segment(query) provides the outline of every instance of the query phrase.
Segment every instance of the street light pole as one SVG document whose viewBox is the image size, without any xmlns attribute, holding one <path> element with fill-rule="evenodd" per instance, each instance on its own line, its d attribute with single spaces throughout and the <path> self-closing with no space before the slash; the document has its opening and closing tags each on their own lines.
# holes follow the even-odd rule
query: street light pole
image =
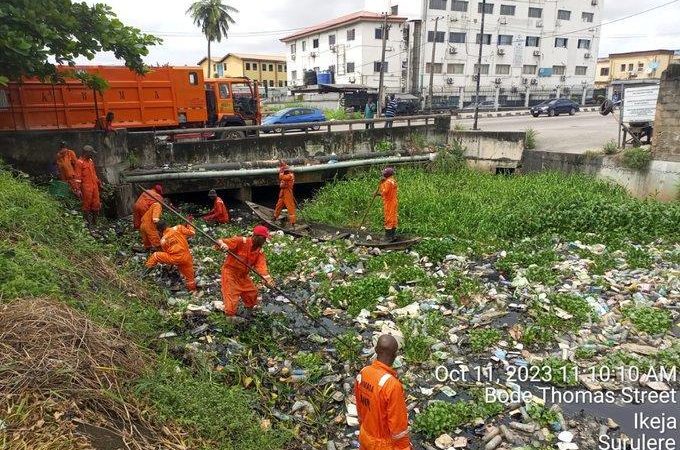
<svg viewBox="0 0 680 450">
<path fill-rule="evenodd" d="M 376 102 L 377 106 L 376 117 L 380 117 L 381 115 L 384 92 L 384 82 L 386 50 L 386 46 L 388 27 L 388 13 L 383 13 L 382 40 L 382 49 L 381 54 L 380 73 L 379 78 L 378 101 Z"/>
<path fill-rule="evenodd" d="M 437 35 L 438 31 L 438 27 L 439 15 L 435 19 L 434 33 L 433 38 L 431 58 L 430 74 L 429 85 L 429 94 L 428 103 L 430 112 L 432 111 L 433 99 L 433 92 L 434 72 L 434 68 L 436 52 Z"/>
<path fill-rule="evenodd" d="M 486 0 L 482 0 L 482 13 L 481 22 L 480 39 L 478 55 L 477 66 L 477 73 L 475 101 L 475 109 L 474 116 L 473 131 L 478 129 L 479 101 L 477 100 L 479 99 L 481 79 L 481 68 L 482 56 L 484 37 L 484 31 L 486 8 Z"/>
</svg>

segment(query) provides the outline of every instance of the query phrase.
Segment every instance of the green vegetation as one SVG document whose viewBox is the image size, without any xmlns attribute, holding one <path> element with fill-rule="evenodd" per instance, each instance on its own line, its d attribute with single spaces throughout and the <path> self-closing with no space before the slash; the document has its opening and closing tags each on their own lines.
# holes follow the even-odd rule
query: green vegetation
<svg viewBox="0 0 680 450">
<path fill-rule="evenodd" d="M 286 245 L 280 248 L 272 245 L 265 246 L 264 250 L 267 257 L 268 268 L 273 276 L 286 276 L 296 271 L 302 261 L 323 257 L 323 252 L 308 239 L 301 239 L 295 242 L 295 245 L 291 244 L 287 237 L 283 237 L 282 240 Z M 275 237 L 272 241 L 273 244 L 277 243 L 278 239 Z"/>
<path fill-rule="evenodd" d="M 496 328 L 479 328 L 468 331 L 468 337 L 470 345 L 473 352 L 480 353 L 489 349 L 501 340 L 501 334 Z"/>
<path fill-rule="evenodd" d="M 587 301 L 580 297 L 570 294 L 556 294 L 550 297 L 552 305 L 553 305 L 567 312 L 573 316 L 569 321 L 571 324 L 572 329 L 577 329 L 590 320 L 597 320 L 597 315 Z"/>
<path fill-rule="evenodd" d="M 545 427 L 550 427 L 554 423 L 559 422 L 559 416 L 557 412 L 536 403 L 529 403 L 526 407 L 526 411 L 531 418 L 542 426 Z"/>
<path fill-rule="evenodd" d="M 348 120 L 355 120 L 362 119 L 363 117 L 361 112 L 349 112 L 343 108 L 336 109 L 324 109 L 323 112 L 326 117 L 327 121 L 335 120 L 339 121 Z"/>
<path fill-rule="evenodd" d="M 295 364 L 307 372 L 307 377 L 311 383 L 317 383 L 323 376 L 327 374 L 327 370 L 324 366 L 324 361 L 322 357 L 316 353 L 300 352 L 294 357 Z"/>
<path fill-rule="evenodd" d="M 430 171 L 415 169 L 400 169 L 397 174 L 400 192 L 400 230 L 422 236 L 442 237 L 447 236 L 487 245 L 494 242 L 520 239 L 554 233 L 569 235 L 576 233 L 597 233 L 604 240 L 625 237 L 640 242 L 661 238 L 678 239 L 680 218 L 680 204 L 633 199 L 623 189 L 584 175 L 568 175 L 557 173 L 543 173 L 509 177 L 501 177 L 463 169 L 449 172 L 434 168 Z M 301 212 L 305 218 L 345 226 L 358 213 L 356 205 L 365 205 L 379 178 L 377 173 L 364 172 L 352 178 L 324 186 L 314 201 L 306 205 Z M 369 223 L 373 229 L 380 229 L 382 222 L 381 210 L 376 206 L 369 215 Z"/>
<path fill-rule="evenodd" d="M 375 143 L 373 150 L 378 153 L 388 153 L 393 151 L 394 149 L 394 143 L 388 139 L 385 138 Z"/>
<path fill-rule="evenodd" d="M 652 159 L 651 151 L 638 147 L 634 147 L 623 150 L 621 157 L 621 164 L 628 169 L 641 171 L 647 168 Z"/>
<path fill-rule="evenodd" d="M 549 357 L 534 365 L 541 369 L 540 371 L 542 378 L 550 383 L 560 387 L 568 387 L 575 386 L 579 384 L 576 367 L 574 364 L 569 361 L 554 357 Z"/>
<path fill-rule="evenodd" d="M 481 293 L 483 289 L 481 282 L 477 279 L 462 274 L 456 271 L 451 271 L 444 282 L 444 292 L 453 297 L 453 301 L 458 305 L 465 305 L 477 294 Z"/>
<path fill-rule="evenodd" d="M 414 302 L 415 298 L 413 292 L 409 290 L 402 290 L 397 293 L 395 301 L 397 307 L 401 308 L 406 306 Z"/>
<path fill-rule="evenodd" d="M 525 137 L 524 148 L 528 150 L 532 150 L 536 148 L 536 138 L 538 133 L 535 129 L 531 128 L 527 128 L 525 132 Z"/>
<path fill-rule="evenodd" d="M 618 147 L 617 142 L 613 140 L 608 140 L 603 146 L 602 150 L 605 155 L 611 155 L 617 153 L 618 149 Z"/>
<path fill-rule="evenodd" d="M 353 331 L 347 331 L 336 338 L 334 344 L 337 349 L 339 357 L 344 361 L 352 363 L 358 362 L 362 347 L 362 342 L 359 335 Z"/>
<path fill-rule="evenodd" d="M 638 330 L 654 335 L 666 333 L 672 326 L 672 320 L 669 312 L 664 310 L 649 306 L 643 306 L 639 307 L 634 307 L 625 309 L 622 311 L 625 317 L 631 321 Z"/>
<path fill-rule="evenodd" d="M 362 309 L 373 310 L 377 303 L 379 297 L 387 297 L 390 284 L 388 279 L 382 278 L 375 276 L 368 276 L 346 284 L 331 288 L 329 292 L 329 300 L 335 305 L 339 307 L 345 307 L 350 315 L 357 316 Z"/>
<path fill-rule="evenodd" d="M 473 400 L 469 401 L 460 401 L 453 403 L 449 403 L 441 401 L 434 401 L 422 412 L 416 416 L 413 425 L 414 432 L 421 433 L 431 439 L 435 438 L 444 433 L 452 433 L 455 429 L 468 423 L 477 418 L 487 419 L 501 413 L 503 409 L 502 405 L 498 403 L 486 403 L 480 392 L 472 392 Z"/>
</svg>

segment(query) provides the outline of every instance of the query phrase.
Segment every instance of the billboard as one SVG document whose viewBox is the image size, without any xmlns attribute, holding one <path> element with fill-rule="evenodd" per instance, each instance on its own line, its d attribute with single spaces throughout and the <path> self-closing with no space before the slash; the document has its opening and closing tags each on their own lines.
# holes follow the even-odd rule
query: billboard
<svg viewBox="0 0 680 450">
<path fill-rule="evenodd" d="M 649 122 L 654 120 L 656 111 L 656 107 L 659 90 L 659 85 L 654 86 L 634 87 L 624 88 L 623 115 L 622 120 L 625 122 Z"/>
</svg>

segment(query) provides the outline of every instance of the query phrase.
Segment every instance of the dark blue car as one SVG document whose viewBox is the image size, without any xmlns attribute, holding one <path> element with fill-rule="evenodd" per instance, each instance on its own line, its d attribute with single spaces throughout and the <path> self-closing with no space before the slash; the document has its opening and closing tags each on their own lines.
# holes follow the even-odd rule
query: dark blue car
<svg viewBox="0 0 680 450">
<path fill-rule="evenodd" d="M 297 107 L 293 108 L 287 108 L 267 117 L 263 120 L 262 125 L 267 125 L 271 126 L 276 125 L 288 125 L 300 123 L 325 122 L 327 119 L 321 110 L 313 108 Z M 302 130 L 309 129 L 318 130 L 320 126 L 307 126 L 299 128 Z M 274 132 L 280 132 L 283 128 L 274 128 Z"/>
<path fill-rule="evenodd" d="M 564 98 L 560 98 L 547 101 L 535 106 L 530 109 L 532 116 L 537 117 L 541 114 L 545 114 L 551 117 L 561 114 L 565 114 L 574 115 L 579 109 L 579 105 L 571 100 Z"/>
</svg>

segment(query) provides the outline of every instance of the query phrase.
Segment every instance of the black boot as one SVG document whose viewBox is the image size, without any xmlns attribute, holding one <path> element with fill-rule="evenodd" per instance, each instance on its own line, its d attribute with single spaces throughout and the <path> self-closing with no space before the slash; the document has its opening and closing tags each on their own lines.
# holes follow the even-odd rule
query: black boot
<svg viewBox="0 0 680 450">
<path fill-rule="evenodd" d="M 394 228 L 386 230 L 386 241 L 389 242 L 394 242 L 396 239 L 396 228 Z"/>
</svg>

